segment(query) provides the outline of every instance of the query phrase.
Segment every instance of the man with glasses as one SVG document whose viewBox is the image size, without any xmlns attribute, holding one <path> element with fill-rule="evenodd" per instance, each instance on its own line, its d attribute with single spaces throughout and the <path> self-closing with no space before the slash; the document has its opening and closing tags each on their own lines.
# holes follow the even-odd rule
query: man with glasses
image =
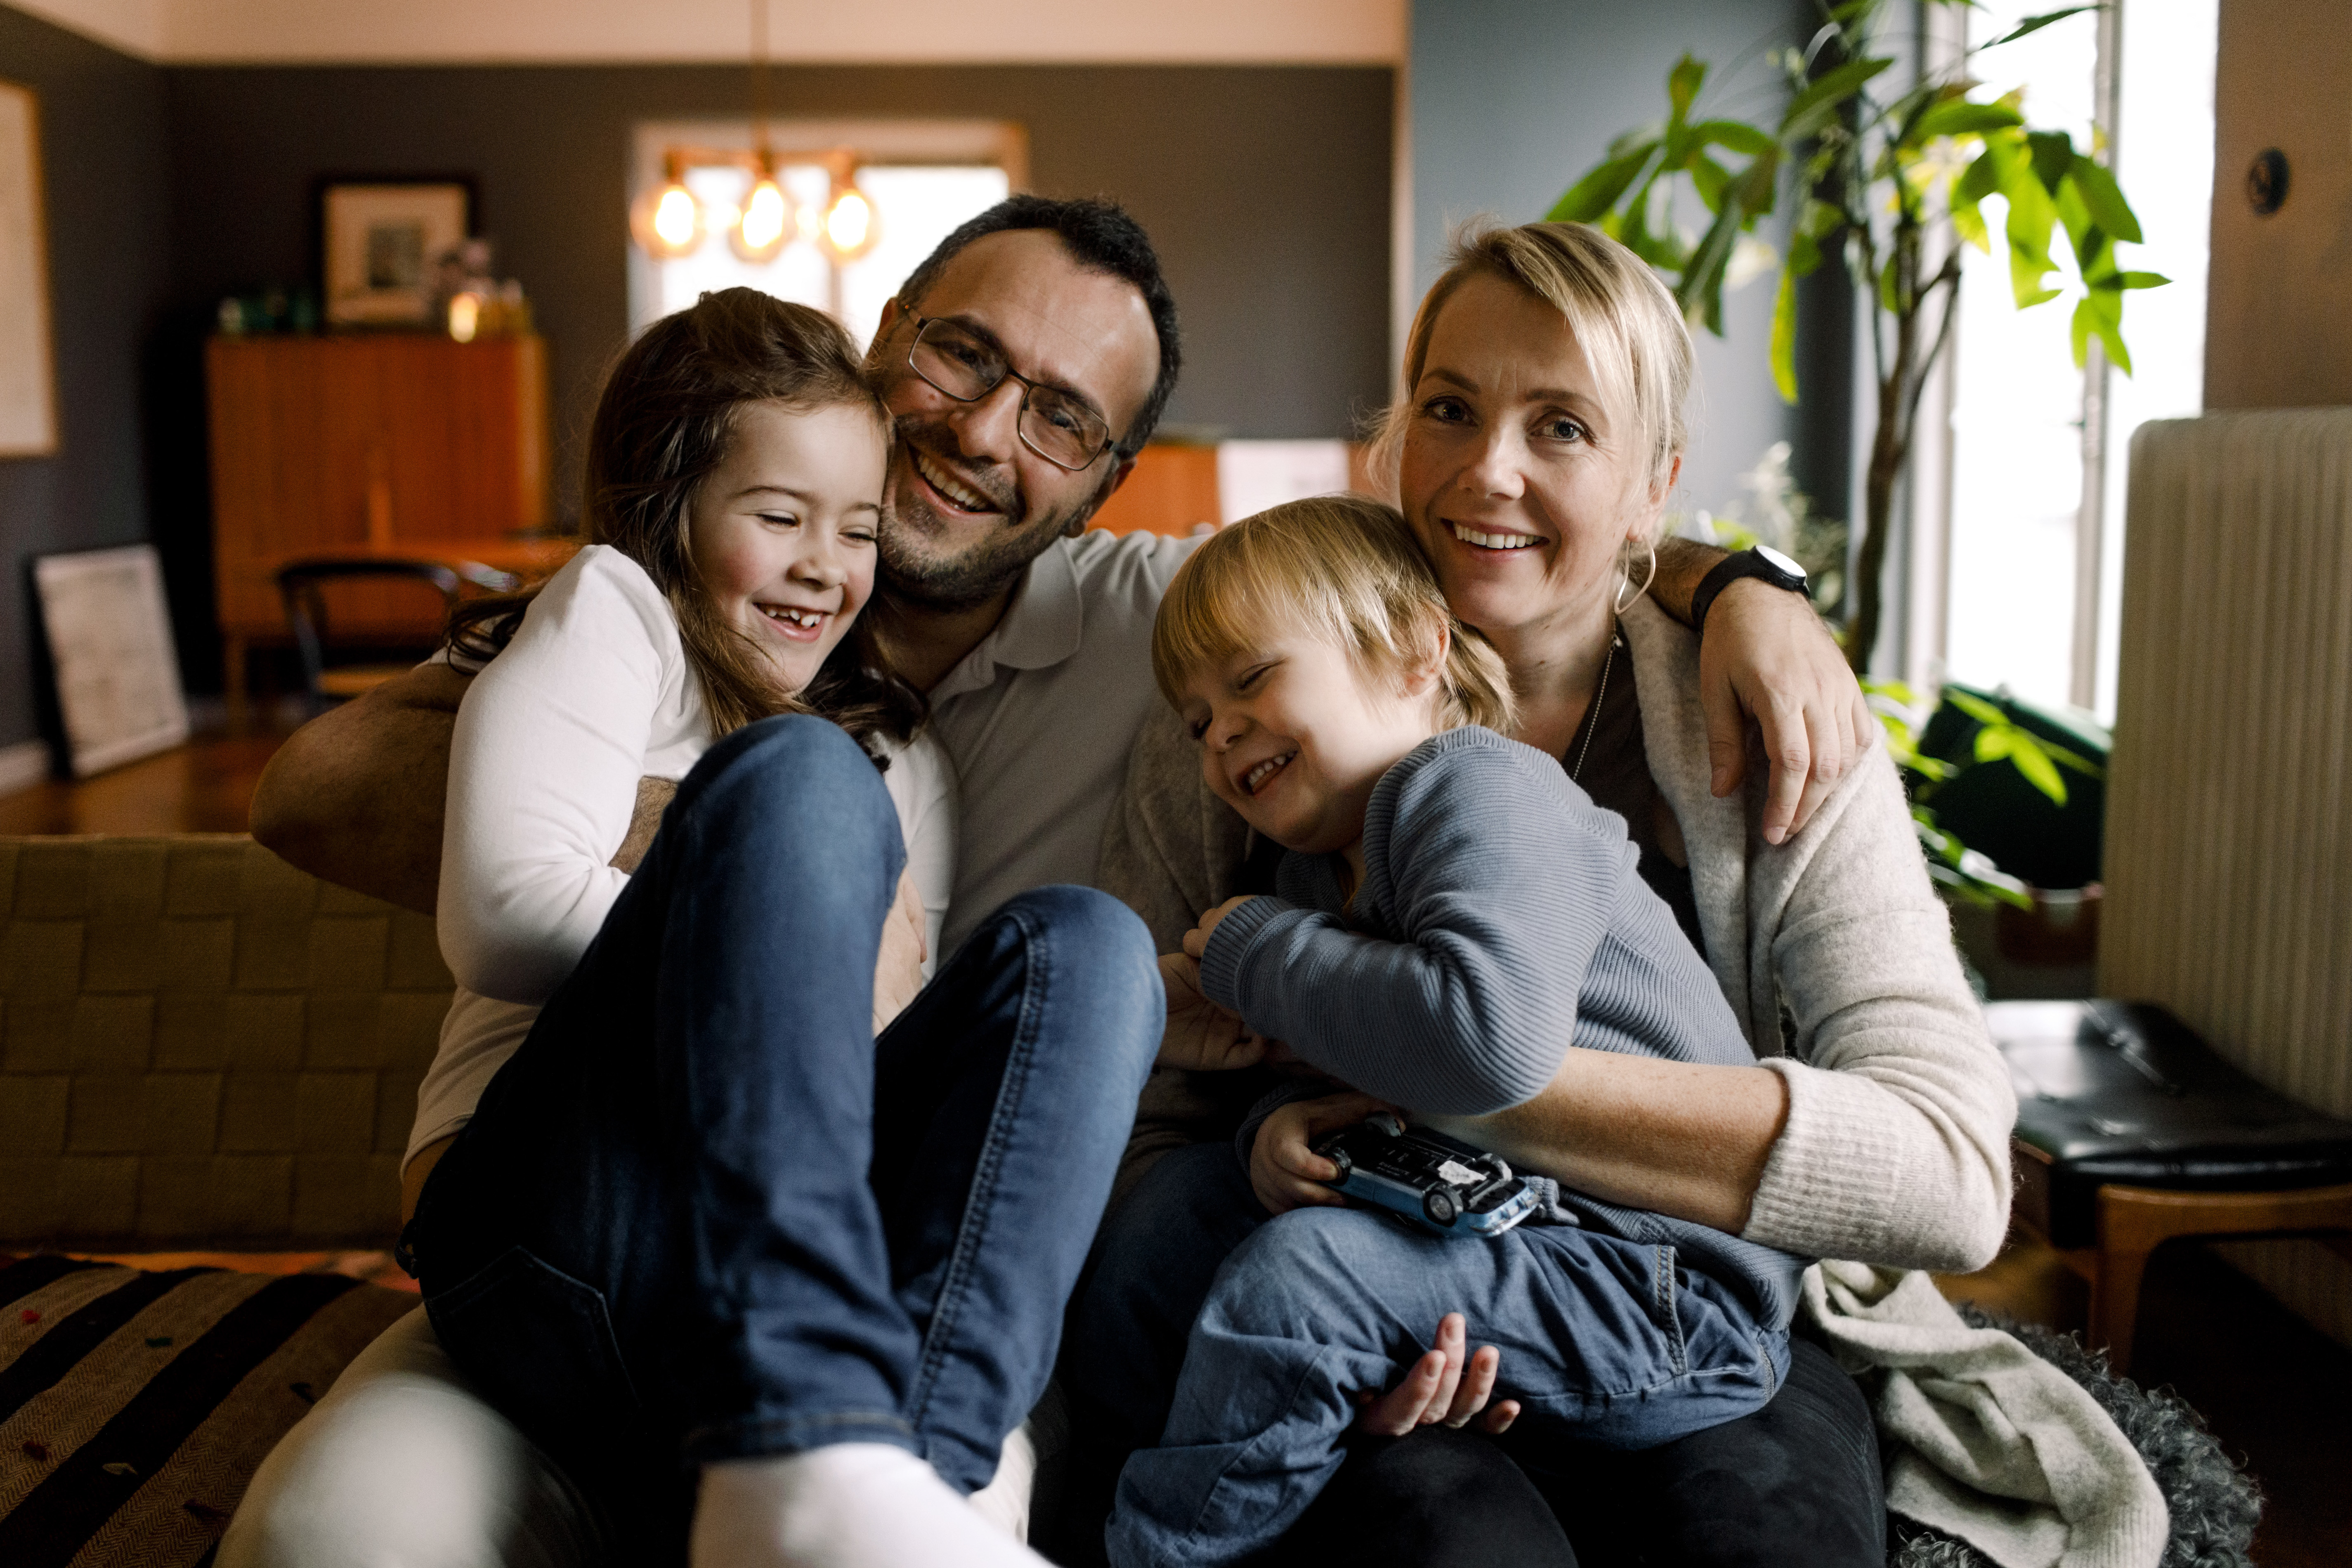
<svg viewBox="0 0 2352 1568">
<path fill-rule="evenodd" d="M 1013 894 L 1054 882 L 1094 884 L 1105 823 L 1141 723 L 1159 708 L 1148 650 L 1156 606 L 1192 541 L 1087 531 L 1087 521 L 1126 478 L 1165 407 L 1181 360 L 1174 303 L 1147 236 L 1111 203 L 1013 196 L 950 234 L 887 306 L 869 354 L 898 431 L 886 490 L 877 614 L 898 671 L 929 698 L 933 731 L 954 763 L 961 788 L 959 864 L 941 948 L 948 950 Z M 450 731 L 467 678 L 437 664 L 422 668 L 306 726 L 280 750 L 262 779 L 251 814 L 255 837 L 315 875 L 428 913 L 436 908 Z M 407 1455 L 373 1454 L 348 1435 L 307 1498 L 256 1498 L 306 1541 L 347 1542 L 352 1563 L 402 1557 L 387 1531 L 478 1540 L 467 1561 L 568 1563 L 576 1520 L 564 1486 L 483 1407 L 459 1418 L 405 1414 Z M 1809 753 L 1805 736 L 1846 732 L 1807 708 L 1843 673 L 1833 647 L 1809 622 L 1753 595 L 1758 619 L 1720 616 L 1706 652 L 1735 752 L 1742 742 L 1730 695 L 1763 718 L 1775 789 L 1805 815 L 1852 757 Z M 334 1513 L 345 1498 L 380 1490 L 360 1471 L 425 1468 L 454 1456 L 503 1473 L 478 1478 L 478 1521 L 446 1494 L 430 1509 L 370 1510 L 363 1522 Z M 1478 1512 L 1487 1482 L 1447 1472 L 1406 1508 Z M 1681 605 L 1720 552 L 1696 548 L 1662 557 L 1662 598 Z"/>
</svg>

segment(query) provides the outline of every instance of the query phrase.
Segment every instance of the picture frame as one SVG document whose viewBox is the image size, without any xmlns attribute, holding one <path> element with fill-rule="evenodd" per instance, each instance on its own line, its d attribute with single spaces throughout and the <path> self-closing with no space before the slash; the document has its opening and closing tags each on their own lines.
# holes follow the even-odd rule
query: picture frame
<svg viewBox="0 0 2352 1568">
<path fill-rule="evenodd" d="M 29 87 L 0 80 L 0 458 L 52 456 L 58 451 L 58 433 L 37 96 Z"/>
<path fill-rule="evenodd" d="M 148 544 L 36 557 L 33 574 L 71 771 L 79 779 L 184 743 L 189 736 L 189 721 L 157 552 Z"/>
<path fill-rule="evenodd" d="M 423 326 L 429 316 L 436 259 L 472 234 L 475 192 L 471 181 L 457 177 L 405 179 L 329 179 L 320 186 L 320 247 L 327 323 L 331 327 Z"/>
</svg>

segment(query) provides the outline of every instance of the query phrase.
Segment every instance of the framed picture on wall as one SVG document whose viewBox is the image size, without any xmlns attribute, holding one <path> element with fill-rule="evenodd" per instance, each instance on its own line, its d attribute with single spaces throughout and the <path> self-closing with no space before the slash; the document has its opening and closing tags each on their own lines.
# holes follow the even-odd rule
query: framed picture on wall
<svg viewBox="0 0 2352 1568">
<path fill-rule="evenodd" d="M 469 236 L 474 195 L 470 183 L 459 178 L 425 181 L 330 181 L 320 187 L 321 245 L 328 323 L 334 326 L 423 326 L 429 313 L 436 264 L 440 255 Z"/>
<path fill-rule="evenodd" d="M 73 774 L 84 777 L 185 742 L 190 731 L 157 552 L 151 544 L 37 557 L 33 574 Z"/>
<path fill-rule="evenodd" d="M 29 88 L 0 81 L 0 458 L 53 454 L 58 446 L 37 98 Z"/>
</svg>

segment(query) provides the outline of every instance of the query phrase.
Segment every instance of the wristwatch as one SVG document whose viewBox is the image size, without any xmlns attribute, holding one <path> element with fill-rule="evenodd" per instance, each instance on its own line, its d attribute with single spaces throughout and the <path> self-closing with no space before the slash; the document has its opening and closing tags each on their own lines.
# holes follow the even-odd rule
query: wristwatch
<svg viewBox="0 0 2352 1568">
<path fill-rule="evenodd" d="M 1732 582 L 1752 577 L 1779 588 L 1802 595 L 1808 594 L 1808 576 L 1803 567 L 1790 556 L 1768 545 L 1759 545 L 1728 554 L 1704 576 L 1691 600 L 1691 621 L 1695 634 L 1703 636 L 1705 619 L 1714 601 Z"/>
</svg>

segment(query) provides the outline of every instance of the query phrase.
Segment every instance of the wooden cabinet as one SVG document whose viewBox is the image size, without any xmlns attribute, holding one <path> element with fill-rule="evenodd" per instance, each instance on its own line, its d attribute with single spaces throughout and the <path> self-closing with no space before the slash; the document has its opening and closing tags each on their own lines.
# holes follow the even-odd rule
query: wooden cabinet
<svg viewBox="0 0 2352 1568">
<path fill-rule="evenodd" d="M 549 420 L 544 343 L 533 336 L 462 343 L 429 334 L 214 339 L 207 347 L 216 596 L 232 700 L 242 692 L 245 647 L 289 637 L 273 574 L 287 560 L 310 555 L 457 556 L 513 570 L 551 553 L 549 543 L 521 537 L 547 523 Z M 430 592 L 402 584 L 338 584 L 329 609 L 337 636 L 426 642 L 437 632 L 442 608 Z"/>
</svg>

